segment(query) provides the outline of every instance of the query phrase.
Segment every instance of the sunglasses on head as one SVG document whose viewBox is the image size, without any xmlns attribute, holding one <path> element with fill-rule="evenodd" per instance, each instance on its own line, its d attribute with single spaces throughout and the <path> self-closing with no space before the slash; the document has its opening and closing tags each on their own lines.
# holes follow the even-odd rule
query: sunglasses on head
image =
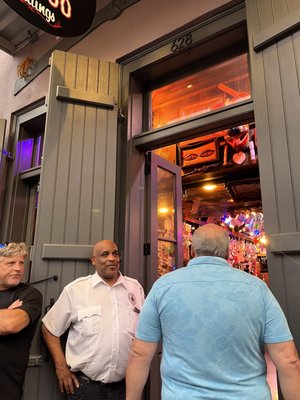
<svg viewBox="0 0 300 400">
<path fill-rule="evenodd" d="M 4 248 L 10 243 L 8 242 L 2 242 L 4 243 L 0 243 L 0 249 L 3 248 Z"/>
</svg>

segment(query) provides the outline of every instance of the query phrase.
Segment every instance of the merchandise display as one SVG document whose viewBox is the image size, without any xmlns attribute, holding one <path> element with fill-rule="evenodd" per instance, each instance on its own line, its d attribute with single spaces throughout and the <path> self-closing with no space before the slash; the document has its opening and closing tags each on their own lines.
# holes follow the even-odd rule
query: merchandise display
<svg viewBox="0 0 300 400">
<path fill-rule="evenodd" d="M 238 214 L 233 218 L 227 214 L 219 218 L 210 218 L 208 222 L 217 224 L 224 227 L 228 232 L 230 238 L 229 257 L 228 262 L 234 267 L 245 271 L 259 277 L 268 282 L 267 260 L 266 253 L 266 239 L 264 230 L 263 213 L 247 212 Z M 183 243 L 184 265 L 186 265 L 191 258 L 190 250 L 192 233 L 196 226 L 188 223 L 183 223 Z"/>
</svg>

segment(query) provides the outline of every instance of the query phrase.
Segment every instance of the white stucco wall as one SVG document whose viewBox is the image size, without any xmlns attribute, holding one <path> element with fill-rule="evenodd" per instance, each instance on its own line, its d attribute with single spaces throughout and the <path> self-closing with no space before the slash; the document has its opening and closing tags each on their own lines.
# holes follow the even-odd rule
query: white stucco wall
<svg viewBox="0 0 300 400">
<path fill-rule="evenodd" d="M 72 52 L 112 61 L 176 29 L 208 12 L 229 2 L 229 0 L 141 0 L 127 9 L 115 20 L 107 21 L 71 49 Z M 11 128 L 9 122 L 12 113 L 30 104 L 46 95 L 48 89 L 49 69 L 45 70 L 19 93 L 14 97 L 14 89 L 17 76 L 17 65 L 27 57 L 37 60 L 49 49 L 55 45 L 56 37 L 44 33 L 36 43 L 28 46 L 13 58 L 0 50 L 0 118 L 8 120 L 7 129 Z"/>
</svg>

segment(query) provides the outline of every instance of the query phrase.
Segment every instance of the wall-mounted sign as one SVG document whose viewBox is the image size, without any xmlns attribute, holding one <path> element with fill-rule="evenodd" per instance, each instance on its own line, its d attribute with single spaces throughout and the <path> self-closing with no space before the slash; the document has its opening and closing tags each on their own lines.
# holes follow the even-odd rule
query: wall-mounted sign
<svg viewBox="0 0 300 400">
<path fill-rule="evenodd" d="M 92 23 L 95 15 L 96 4 L 96 0 L 5 0 L 6 3 L 31 24 L 44 31 L 57 36 L 67 37 L 78 36 L 82 34 L 88 30 Z"/>
</svg>

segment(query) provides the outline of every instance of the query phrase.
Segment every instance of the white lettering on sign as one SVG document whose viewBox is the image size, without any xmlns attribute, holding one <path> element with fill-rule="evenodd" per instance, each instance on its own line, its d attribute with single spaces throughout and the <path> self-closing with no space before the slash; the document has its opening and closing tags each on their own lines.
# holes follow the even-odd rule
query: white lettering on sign
<svg viewBox="0 0 300 400">
<path fill-rule="evenodd" d="M 49 3 L 52 7 L 57 8 L 60 6 L 61 13 L 67 18 L 71 18 L 71 5 L 69 0 L 48 0 Z"/>
<path fill-rule="evenodd" d="M 44 16 L 47 22 L 51 22 L 54 23 L 55 21 L 55 16 L 53 12 L 49 9 L 43 5 L 37 0 L 23 0 L 24 2 L 28 4 L 38 12 Z M 49 4 L 54 8 L 56 8 L 60 7 L 60 10 L 62 14 L 63 15 L 67 18 L 71 18 L 72 14 L 72 10 L 71 5 L 69 0 L 48 0 Z"/>
<path fill-rule="evenodd" d="M 25 0 L 25 2 L 29 4 L 31 7 L 35 9 L 46 18 L 47 22 L 54 22 L 55 20 L 55 16 L 53 12 L 52 12 L 47 8 L 36 0 Z"/>
</svg>

